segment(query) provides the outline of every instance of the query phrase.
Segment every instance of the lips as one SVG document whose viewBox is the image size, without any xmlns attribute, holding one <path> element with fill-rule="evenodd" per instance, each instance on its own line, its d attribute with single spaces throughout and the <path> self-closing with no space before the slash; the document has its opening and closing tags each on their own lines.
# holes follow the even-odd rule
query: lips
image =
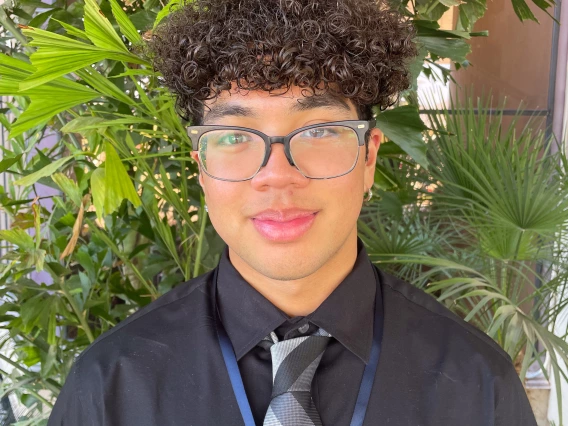
<svg viewBox="0 0 568 426">
<path fill-rule="evenodd" d="M 317 211 L 311 211 L 294 209 L 281 211 L 271 210 L 267 210 L 256 215 L 252 220 L 255 229 L 265 238 L 274 242 L 290 242 L 298 239 L 306 233 L 312 226 L 318 213 Z"/>
</svg>

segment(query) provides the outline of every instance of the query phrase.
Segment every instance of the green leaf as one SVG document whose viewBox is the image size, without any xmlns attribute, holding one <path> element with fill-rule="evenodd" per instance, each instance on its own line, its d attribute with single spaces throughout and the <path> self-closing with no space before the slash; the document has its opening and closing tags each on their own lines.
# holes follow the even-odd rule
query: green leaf
<svg viewBox="0 0 568 426">
<path fill-rule="evenodd" d="M 105 195 L 105 168 L 97 168 L 91 175 L 91 190 L 93 199 L 93 203 L 95 207 L 97 218 L 101 220 L 104 215 Z"/>
<path fill-rule="evenodd" d="M 167 16 L 174 11 L 178 9 L 181 5 L 181 0 L 170 0 L 166 5 L 157 15 L 153 25 L 153 29 L 155 29 L 160 22 Z"/>
<path fill-rule="evenodd" d="M 28 22 L 28 25 L 32 27 L 39 27 L 43 25 L 51 16 L 54 13 L 63 9 L 59 8 L 55 8 L 38 14 L 34 16 L 34 18 Z"/>
<path fill-rule="evenodd" d="M 90 68 L 85 68 L 85 69 L 77 71 L 77 75 L 94 89 L 107 97 L 113 98 L 128 105 L 137 105 L 137 102 L 124 93 L 124 91 L 119 88 L 109 79 L 104 76 L 94 69 Z"/>
<path fill-rule="evenodd" d="M 56 332 L 56 317 L 57 309 L 55 303 L 52 303 L 50 313 L 49 315 L 47 343 L 50 345 L 48 351 L 47 355 L 45 359 L 42 363 L 41 369 L 41 373 L 44 377 L 48 376 L 50 372 L 57 363 L 57 354 L 58 350 Z"/>
<path fill-rule="evenodd" d="M 21 178 L 13 182 L 15 185 L 28 186 L 32 185 L 38 180 L 43 177 L 49 176 L 56 172 L 57 170 L 73 158 L 73 156 L 69 156 L 57 160 L 45 167 L 35 172 Z"/>
<path fill-rule="evenodd" d="M 101 122 L 105 121 L 105 119 L 100 117 L 84 116 L 86 117 L 78 117 L 70 121 L 61 128 L 61 131 L 65 133 L 83 133 L 84 130 L 89 129 L 100 127 Z"/>
<path fill-rule="evenodd" d="M 554 0 L 546 1 L 548 0 L 532 0 L 533 3 L 542 10 L 550 17 L 554 19 L 553 15 L 550 14 L 547 9 L 553 7 L 555 4 Z"/>
<path fill-rule="evenodd" d="M 467 31 L 471 31 L 475 23 L 486 13 L 487 7 L 486 0 L 465 0 L 465 2 L 459 6 L 459 23 L 458 21 L 459 26 Z"/>
<path fill-rule="evenodd" d="M 142 39 L 140 35 L 135 27 L 119 4 L 116 0 L 110 0 L 110 2 L 113 14 L 121 30 L 122 34 L 134 45 L 142 43 Z"/>
<path fill-rule="evenodd" d="M 67 34 L 80 38 L 84 40 L 89 40 L 88 36 L 87 35 L 84 31 L 71 25 L 67 23 L 54 18 L 52 18 L 52 20 L 57 22 L 66 30 Z"/>
<path fill-rule="evenodd" d="M 55 7 L 53 4 L 45 3 L 38 0 L 19 0 L 18 2 L 21 6 L 37 8 L 47 9 Z"/>
<path fill-rule="evenodd" d="M 18 78 L 23 78 L 34 72 L 35 68 L 29 63 L 24 61 L 2 53 L 0 56 L 0 73 L 3 78 L 7 77 Z"/>
<path fill-rule="evenodd" d="M 29 408 L 31 407 L 39 401 L 35 396 L 28 394 L 22 394 L 21 398 L 20 399 L 21 403 L 26 407 Z"/>
<path fill-rule="evenodd" d="M 31 104 L 20 116 L 10 130 L 10 137 L 13 138 L 34 127 L 45 123 L 57 114 L 61 112 L 97 98 L 101 95 L 87 87 L 77 84 L 72 90 L 65 87 L 56 87 L 56 85 L 46 85 L 32 89 L 35 91 L 30 93 Z"/>
<path fill-rule="evenodd" d="M 8 96 L 10 95 L 14 96 L 19 94 L 19 85 L 20 79 L 14 79 L 7 77 L 3 77 L 5 78 L 0 79 L 0 94 L 4 96 Z"/>
<path fill-rule="evenodd" d="M 410 73 L 412 85 L 411 90 L 418 90 L 418 85 L 417 81 L 424 67 L 425 59 L 428 55 L 428 50 L 423 46 L 418 45 L 418 53 L 416 57 L 411 62 L 408 67 Z"/>
<path fill-rule="evenodd" d="M 436 21 L 422 20 L 414 19 L 413 23 L 417 31 L 417 35 L 421 37 L 427 37 L 450 38 L 459 38 L 468 39 L 471 37 L 470 33 L 466 31 L 446 30 L 442 30 L 439 25 Z"/>
<path fill-rule="evenodd" d="M 146 10 L 139 10 L 139 11 L 129 16 L 131 21 L 139 31 L 146 31 L 152 28 L 153 22 L 155 21 L 157 14 L 154 12 Z"/>
<path fill-rule="evenodd" d="M 131 54 L 124 48 L 121 52 L 91 45 L 65 36 L 35 28 L 28 28 L 21 31 L 28 37 L 33 39 L 28 45 L 39 48 L 30 57 L 32 64 L 36 69 L 35 73 L 20 83 L 20 90 L 24 92 L 32 88 L 105 59 L 112 59 L 146 65 L 146 61 Z"/>
<path fill-rule="evenodd" d="M 35 247 L 33 238 L 24 230 L 19 228 L 15 228 L 10 230 L 4 230 L 0 231 L 0 239 L 11 243 L 17 246 L 23 250 L 33 250 Z"/>
<path fill-rule="evenodd" d="M 459 62 L 460 63 L 466 61 L 466 57 L 471 51 L 471 46 L 462 39 L 452 39 L 427 36 L 429 37 L 418 37 L 419 42 L 430 52 L 442 58 L 448 58 L 455 62 Z"/>
<path fill-rule="evenodd" d="M 114 148 L 109 142 L 105 142 L 105 149 L 106 156 L 105 165 L 105 190 L 104 209 L 107 214 L 117 210 L 123 199 L 128 199 L 136 208 L 140 205 L 141 201 L 135 189 L 131 179 Z"/>
<path fill-rule="evenodd" d="M 81 204 L 81 194 L 76 182 L 75 182 L 63 174 L 61 173 L 54 173 L 51 177 L 54 182 L 58 185 L 65 195 L 71 199 L 78 208 Z"/>
<path fill-rule="evenodd" d="M 85 14 L 84 19 L 85 31 L 90 40 L 97 46 L 106 50 L 129 53 L 126 47 L 119 36 L 114 29 L 112 25 L 101 10 L 95 0 L 85 0 Z"/>
<path fill-rule="evenodd" d="M 12 14 L 21 18 L 26 22 L 28 22 L 34 18 L 26 12 L 22 9 L 17 7 L 13 7 L 11 11 Z"/>
<path fill-rule="evenodd" d="M 25 352 L 25 357 L 23 361 L 26 366 L 30 367 L 36 364 L 41 361 L 40 353 L 39 352 L 39 348 L 35 346 L 29 346 L 27 347 L 23 347 L 20 349 L 24 354 Z M 26 330 L 24 328 L 24 331 L 28 331 Z"/>
<path fill-rule="evenodd" d="M 418 110 L 411 106 L 402 106 L 390 110 L 384 111 L 376 116 L 377 126 L 391 141 L 395 143 L 414 159 L 418 163 L 427 170 L 428 168 L 428 161 L 426 155 L 427 147 L 424 141 L 422 132 L 428 129 L 420 118 Z"/>
<path fill-rule="evenodd" d="M 26 252 L 26 256 L 24 256 L 24 264 L 26 268 L 30 267 L 35 266 L 36 271 L 38 272 L 43 270 L 43 266 L 45 259 L 46 254 L 47 254 L 45 250 L 35 248 Z"/>
<path fill-rule="evenodd" d="M 458 6 L 464 2 L 461 0 L 439 0 L 442 4 L 448 7 L 451 7 Z"/>
<path fill-rule="evenodd" d="M 17 163 L 22 156 L 24 154 L 19 154 L 18 156 L 5 158 L 1 161 L 0 162 L 0 173 L 4 172 L 10 168 L 13 164 Z"/>
<path fill-rule="evenodd" d="M 532 20 L 538 23 L 539 22 L 527 4 L 524 0 L 512 0 L 513 9 L 518 17 L 521 21 L 528 20 Z"/>
</svg>

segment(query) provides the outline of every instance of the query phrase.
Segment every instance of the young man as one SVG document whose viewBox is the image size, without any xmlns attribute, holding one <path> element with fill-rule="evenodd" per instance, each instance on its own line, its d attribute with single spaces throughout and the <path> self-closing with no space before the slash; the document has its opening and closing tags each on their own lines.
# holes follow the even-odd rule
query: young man
<svg viewBox="0 0 568 426">
<path fill-rule="evenodd" d="M 101 336 L 77 359 L 51 415 L 48 426 L 312 425 L 467 426 L 536 426 L 524 389 L 507 354 L 491 339 L 453 314 L 429 295 L 371 265 L 355 227 L 364 199 L 370 199 L 380 135 L 371 119 L 371 106 L 387 107 L 408 84 L 407 63 L 417 54 L 410 23 L 373 0 L 195 0 L 173 13 L 157 31 L 151 47 L 165 83 L 176 93 L 180 111 L 196 125 L 188 127 L 212 225 L 227 244 L 216 269 L 182 284 Z"/>
</svg>

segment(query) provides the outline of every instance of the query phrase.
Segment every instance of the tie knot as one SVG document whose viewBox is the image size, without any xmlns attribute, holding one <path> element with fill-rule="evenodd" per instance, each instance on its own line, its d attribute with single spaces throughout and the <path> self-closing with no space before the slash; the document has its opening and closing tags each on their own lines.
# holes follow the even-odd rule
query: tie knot
<svg viewBox="0 0 568 426">
<path fill-rule="evenodd" d="M 286 426 L 321 426 L 322 423 L 311 396 L 311 387 L 312 381 L 323 354 L 332 336 L 323 329 L 319 328 L 311 335 L 289 338 L 280 341 L 274 331 L 264 338 L 259 345 L 263 346 L 271 352 L 273 378 L 273 385 L 270 404 L 263 425 L 267 426 L 277 425 Z"/>
<path fill-rule="evenodd" d="M 270 350 L 272 360 L 273 384 L 272 399 L 285 392 L 298 391 L 310 391 L 311 383 L 322 356 L 329 342 L 331 335 L 321 328 L 309 336 L 302 336 L 279 341 L 274 331 L 263 339 L 264 347 Z"/>
</svg>

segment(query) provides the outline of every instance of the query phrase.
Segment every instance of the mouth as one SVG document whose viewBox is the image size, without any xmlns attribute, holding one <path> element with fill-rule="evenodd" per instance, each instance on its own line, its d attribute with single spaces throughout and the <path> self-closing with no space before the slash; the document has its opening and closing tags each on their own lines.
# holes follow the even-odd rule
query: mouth
<svg viewBox="0 0 568 426">
<path fill-rule="evenodd" d="M 314 213 L 306 214 L 286 221 L 266 219 L 267 218 L 252 218 L 252 221 L 255 228 L 263 237 L 270 241 L 277 242 L 290 242 L 298 239 L 304 235 L 312 226 L 319 211 Z"/>
</svg>

